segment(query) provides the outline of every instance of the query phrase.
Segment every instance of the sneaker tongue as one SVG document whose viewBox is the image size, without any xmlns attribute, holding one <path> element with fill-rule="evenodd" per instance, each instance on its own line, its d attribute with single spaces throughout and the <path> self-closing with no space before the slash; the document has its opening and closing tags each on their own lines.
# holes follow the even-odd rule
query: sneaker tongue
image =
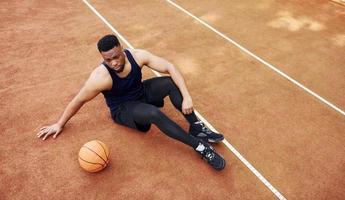
<svg viewBox="0 0 345 200">
<path fill-rule="evenodd" d="M 194 123 L 194 128 L 195 128 L 200 131 L 206 129 L 204 128 L 208 128 L 200 121 Z"/>
<path fill-rule="evenodd" d="M 199 143 L 198 147 L 194 150 L 196 150 L 200 152 L 204 151 L 205 147 L 202 143 Z"/>
<path fill-rule="evenodd" d="M 204 125 L 202 121 L 198 121 L 193 124 L 195 125 L 202 126 L 203 128 Z"/>
</svg>

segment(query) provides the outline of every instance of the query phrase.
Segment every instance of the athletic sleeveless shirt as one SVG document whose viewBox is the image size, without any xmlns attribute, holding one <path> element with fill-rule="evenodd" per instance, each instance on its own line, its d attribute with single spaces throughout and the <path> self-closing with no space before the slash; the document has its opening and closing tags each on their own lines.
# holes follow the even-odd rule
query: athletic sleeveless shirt
<svg viewBox="0 0 345 200">
<path fill-rule="evenodd" d="M 125 48 L 125 53 L 131 65 L 131 69 L 129 73 L 126 77 L 122 78 L 117 75 L 114 70 L 109 67 L 105 62 L 102 63 L 107 69 L 111 76 L 113 83 L 111 90 L 102 91 L 106 101 L 106 103 L 112 113 L 117 110 L 118 106 L 125 102 L 130 101 L 137 100 L 142 97 L 144 92 L 143 88 L 142 77 L 141 69 L 137 63 L 134 59 L 131 53 Z"/>
</svg>

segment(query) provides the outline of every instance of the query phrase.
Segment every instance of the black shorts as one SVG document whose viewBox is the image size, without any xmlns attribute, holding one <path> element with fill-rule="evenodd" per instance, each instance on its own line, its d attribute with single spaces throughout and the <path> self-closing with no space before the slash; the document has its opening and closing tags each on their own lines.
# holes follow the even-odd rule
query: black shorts
<svg viewBox="0 0 345 200">
<path fill-rule="evenodd" d="M 164 105 L 164 98 L 158 98 L 154 95 L 152 90 L 151 89 L 152 84 L 159 84 L 159 82 L 163 79 L 172 79 L 169 77 L 156 77 L 154 78 L 148 79 L 144 81 L 143 80 L 144 95 L 138 100 L 132 101 L 128 101 L 122 104 L 112 113 L 112 117 L 114 121 L 115 122 L 122 125 L 144 132 L 146 132 L 150 129 L 151 125 L 152 124 L 140 124 L 136 123 L 133 116 L 133 112 L 136 106 L 140 103 L 144 103 L 156 106 L 157 107 L 163 107 Z"/>
</svg>

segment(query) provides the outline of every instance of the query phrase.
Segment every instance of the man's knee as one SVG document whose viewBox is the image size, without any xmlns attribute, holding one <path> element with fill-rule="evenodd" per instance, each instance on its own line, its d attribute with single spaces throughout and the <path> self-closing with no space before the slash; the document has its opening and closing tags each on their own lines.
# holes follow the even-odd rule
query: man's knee
<svg viewBox="0 0 345 200">
<path fill-rule="evenodd" d="M 150 119 L 156 120 L 154 119 L 159 119 L 161 118 L 162 112 L 160 111 L 158 107 L 152 105 L 148 105 L 149 109 L 148 107 L 147 114 Z"/>
<path fill-rule="evenodd" d="M 177 85 L 175 84 L 171 77 L 166 77 L 165 76 L 164 81 L 165 86 L 171 89 L 178 89 Z"/>
</svg>

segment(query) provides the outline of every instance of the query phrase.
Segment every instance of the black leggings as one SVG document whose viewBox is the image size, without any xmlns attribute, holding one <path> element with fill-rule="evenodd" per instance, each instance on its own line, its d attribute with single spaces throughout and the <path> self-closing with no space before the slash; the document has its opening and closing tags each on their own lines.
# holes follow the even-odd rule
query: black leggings
<svg viewBox="0 0 345 200">
<path fill-rule="evenodd" d="M 194 148 L 198 146 L 199 142 L 200 141 L 191 135 L 186 133 L 182 128 L 173 121 L 167 117 L 164 113 L 160 111 L 158 107 L 151 105 L 151 103 L 163 101 L 163 99 L 168 95 L 170 99 L 175 108 L 177 108 L 180 112 L 182 109 L 182 104 L 183 98 L 178 88 L 175 84 L 170 77 L 159 77 L 148 80 L 146 80 L 150 82 L 145 83 L 147 88 L 145 90 L 145 103 L 143 102 L 136 104 L 133 110 L 133 118 L 135 123 L 143 125 L 154 124 L 164 133 L 170 137 L 178 140 Z M 184 115 L 188 122 L 191 124 L 197 121 L 194 111 L 192 114 Z"/>
</svg>

